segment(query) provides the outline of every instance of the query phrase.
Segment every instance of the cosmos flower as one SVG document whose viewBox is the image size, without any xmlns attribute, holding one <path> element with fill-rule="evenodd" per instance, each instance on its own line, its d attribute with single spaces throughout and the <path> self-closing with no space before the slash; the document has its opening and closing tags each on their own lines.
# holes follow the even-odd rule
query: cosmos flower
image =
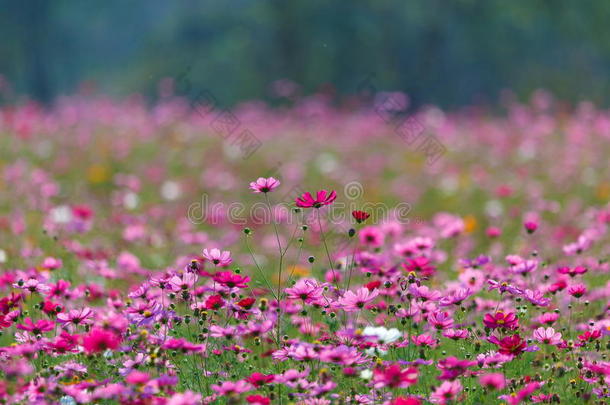
<svg viewBox="0 0 610 405">
<path fill-rule="evenodd" d="M 272 177 L 266 178 L 260 177 L 254 182 L 250 182 L 250 189 L 255 193 L 267 193 L 272 191 L 280 185 L 280 181 Z"/>
<path fill-rule="evenodd" d="M 225 267 L 229 265 L 232 261 L 231 255 L 229 251 L 225 251 L 221 252 L 218 248 L 214 248 L 210 250 L 204 248 L 202 257 L 211 262 L 216 266 Z"/>
<path fill-rule="evenodd" d="M 379 294 L 378 290 L 368 291 L 370 290 L 365 287 L 358 289 L 356 293 L 351 291 L 347 291 L 343 296 L 344 297 L 339 298 L 338 303 L 343 310 L 347 312 L 353 312 L 361 310 L 368 303 L 374 300 Z"/>
<path fill-rule="evenodd" d="M 436 311 L 429 314 L 427 318 L 429 324 L 436 329 L 442 330 L 443 329 L 448 329 L 454 326 L 454 322 L 448 312 Z"/>
<path fill-rule="evenodd" d="M 407 272 L 414 272 L 423 277 L 429 277 L 435 274 L 436 270 L 435 266 L 431 265 L 430 259 L 424 256 L 420 256 L 415 258 L 407 258 L 406 262 L 403 265 Z"/>
<path fill-rule="evenodd" d="M 35 322 L 29 317 L 28 317 L 23 320 L 23 323 L 16 325 L 17 329 L 28 331 L 36 335 L 41 335 L 42 333 L 50 331 L 54 329 L 55 325 L 52 321 L 44 320 L 42 319 Z"/>
<path fill-rule="evenodd" d="M 394 328 L 388 329 L 384 327 L 374 327 L 368 326 L 362 332 L 363 336 L 371 336 L 376 338 L 378 342 L 382 344 L 386 344 L 391 343 L 399 339 L 402 335 L 398 329 Z"/>
<path fill-rule="evenodd" d="M 587 287 L 583 284 L 575 284 L 569 287 L 568 288 L 568 293 L 573 296 L 573 297 L 578 298 L 582 297 L 587 291 Z"/>
<path fill-rule="evenodd" d="M 352 216 L 356 221 L 359 224 L 367 220 L 370 216 L 370 214 L 364 211 L 356 210 L 355 210 L 351 212 Z"/>
<path fill-rule="evenodd" d="M 562 342 L 562 334 L 556 331 L 551 327 L 545 328 L 541 327 L 536 329 L 533 334 L 533 338 L 542 343 L 552 345 L 556 345 Z"/>
<path fill-rule="evenodd" d="M 384 240 L 384 235 L 378 227 L 372 226 L 367 226 L 360 230 L 358 234 L 359 236 L 360 243 L 365 246 L 369 246 L 374 248 L 383 246 Z"/>
<path fill-rule="evenodd" d="M 499 352 L 502 354 L 518 356 L 519 355 L 528 348 L 527 343 L 524 339 L 522 339 L 518 333 L 514 335 L 505 337 L 501 339 L 496 338 L 494 335 L 487 339 L 492 343 L 496 344 L 499 348 Z"/>
<path fill-rule="evenodd" d="M 477 365 L 476 361 L 461 360 L 452 356 L 438 361 L 437 366 L 441 371 L 441 375 L 437 377 L 440 380 L 454 380 L 466 372 L 468 368 Z"/>
<path fill-rule="evenodd" d="M 373 371 L 373 383 L 375 388 L 379 388 L 388 387 L 393 389 L 396 388 L 406 388 L 416 383 L 418 378 L 418 371 L 414 366 L 406 369 L 401 369 L 398 364 L 394 364 L 384 368 L 375 368 Z"/>
<path fill-rule="evenodd" d="M 254 387 L 247 382 L 243 380 L 236 381 L 238 382 L 225 381 L 220 384 L 212 384 L 211 387 L 214 391 L 223 396 L 235 396 L 251 390 Z"/>
<path fill-rule="evenodd" d="M 457 399 L 457 397 L 462 390 L 463 390 L 463 386 L 459 380 L 453 381 L 445 381 L 438 387 L 434 391 L 430 396 L 430 402 L 435 404 L 439 404 L 444 405 Z"/>
<path fill-rule="evenodd" d="M 250 280 L 250 276 L 242 276 L 238 274 L 235 274 L 229 271 L 219 272 L 213 276 L 213 280 L 218 283 L 229 288 L 247 288 L 247 284 Z"/>
<path fill-rule="evenodd" d="M 566 274 L 573 278 L 574 276 L 585 274 L 588 270 L 586 267 L 582 266 L 568 267 L 570 266 L 562 266 L 557 268 L 557 272 L 560 274 Z"/>
<path fill-rule="evenodd" d="M 112 350 L 116 349 L 119 345 L 121 340 L 119 336 L 110 331 L 98 328 L 94 328 L 93 330 L 83 337 L 83 346 L 86 352 L 90 354 L 102 352 L 109 349 Z"/>
<path fill-rule="evenodd" d="M 335 200 L 337 196 L 336 191 L 331 191 L 330 193 L 326 190 L 321 190 L 316 193 L 315 199 L 309 192 L 306 192 L 299 197 L 295 201 L 297 207 L 306 208 L 320 208 L 323 206 L 332 204 Z"/>
<path fill-rule="evenodd" d="M 497 390 L 501 390 L 505 388 L 506 384 L 506 380 L 503 373 L 487 373 L 479 376 L 479 384 L 484 387 L 490 389 Z"/>
<path fill-rule="evenodd" d="M 294 286 L 284 289 L 288 299 L 302 300 L 306 304 L 311 304 L 318 303 L 323 297 L 323 288 L 318 284 L 317 280 L 304 278 L 297 281 Z"/>
<path fill-rule="evenodd" d="M 92 319 L 94 314 L 91 308 L 85 307 L 86 308 L 70 310 L 68 313 L 61 313 L 57 315 L 57 322 L 63 325 L 72 324 L 76 326 L 81 325 L 89 325 L 93 323 Z"/>
<path fill-rule="evenodd" d="M 511 312 L 506 313 L 499 311 L 494 314 L 486 314 L 484 317 L 483 322 L 486 327 L 491 329 L 502 328 L 513 330 L 519 328 L 519 323 L 516 314 Z"/>
</svg>

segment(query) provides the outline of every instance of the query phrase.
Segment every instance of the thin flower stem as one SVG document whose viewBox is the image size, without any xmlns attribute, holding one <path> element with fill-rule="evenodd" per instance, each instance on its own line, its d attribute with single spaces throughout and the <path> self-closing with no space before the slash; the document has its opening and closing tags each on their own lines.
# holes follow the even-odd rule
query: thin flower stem
<svg viewBox="0 0 610 405">
<path fill-rule="evenodd" d="M 338 292 L 339 290 L 339 286 L 338 288 L 337 282 L 334 265 L 330 255 L 328 247 L 326 242 L 326 238 L 322 228 L 320 212 L 318 208 L 317 210 L 317 216 L 319 228 L 321 236 L 325 249 L 327 257 L 329 262 L 330 268 L 333 274 L 333 281 L 337 290 Z"/>
</svg>

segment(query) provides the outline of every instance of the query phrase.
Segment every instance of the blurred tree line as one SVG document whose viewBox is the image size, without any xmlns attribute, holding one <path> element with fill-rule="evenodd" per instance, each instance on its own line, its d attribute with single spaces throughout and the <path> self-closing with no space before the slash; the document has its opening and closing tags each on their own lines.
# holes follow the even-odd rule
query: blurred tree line
<svg viewBox="0 0 610 405">
<path fill-rule="evenodd" d="M 326 88 L 342 94 L 355 92 L 363 78 L 373 77 L 377 89 L 406 91 L 416 104 L 434 103 L 446 106 L 497 100 L 500 90 L 509 88 L 522 97 L 539 88 L 545 88 L 568 100 L 590 99 L 602 103 L 608 102 L 607 72 L 610 67 L 610 2 L 590 0 L 575 2 L 567 0 L 356 0 L 235 0 L 215 1 L 193 0 L 170 1 L 166 0 L 0 0 L 0 74 L 12 85 L 14 94 L 27 94 L 46 102 L 59 94 L 74 93 L 82 82 L 94 83 L 99 90 L 119 97 L 137 92 L 155 98 L 159 81 L 165 77 L 176 77 L 187 70 L 193 85 L 208 89 L 226 106 L 240 100 L 269 97 L 269 84 L 277 79 L 287 78 L 301 85 L 303 93 L 308 94 Z"/>
</svg>

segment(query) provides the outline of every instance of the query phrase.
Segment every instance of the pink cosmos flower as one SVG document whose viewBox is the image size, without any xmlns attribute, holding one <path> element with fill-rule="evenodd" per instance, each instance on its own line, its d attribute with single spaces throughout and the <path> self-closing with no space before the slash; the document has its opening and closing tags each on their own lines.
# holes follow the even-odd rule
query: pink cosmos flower
<svg viewBox="0 0 610 405">
<path fill-rule="evenodd" d="M 483 322 L 486 327 L 491 329 L 502 328 L 513 330 L 519 328 L 518 319 L 515 314 L 511 312 L 507 313 L 501 311 L 497 311 L 494 315 L 490 314 L 486 314 L 484 317 Z"/>
<path fill-rule="evenodd" d="M 415 272 L 418 276 L 427 277 L 432 276 L 436 272 L 436 268 L 431 264 L 430 259 L 424 256 L 420 256 L 415 258 L 408 258 L 403 265 L 407 272 Z"/>
<path fill-rule="evenodd" d="M 305 192 L 301 197 L 296 198 L 295 202 L 297 207 L 306 208 L 320 208 L 323 206 L 332 204 L 335 200 L 337 196 L 336 191 L 331 191 L 330 193 L 326 190 L 321 190 L 316 193 L 315 199 L 309 192 Z"/>
<path fill-rule="evenodd" d="M 544 328 L 540 327 L 534 331 L 533 336 L 539 342 L 551 345 L 556 345 L 562 342 L 562 334 L 556 331 L 551 327 Z"/>
<path fill-rule="evenodd" d="M 538 382 L 533 382 L 526 385 L 526 387 L 521 390 L 516 394 L 499 396 L 498 398 L 506 401 L 508 405 L 516 405 L 529 398 L 532 393 L 541 387 L 542 384 Z"/>
<path fill-rule="evenodd" d="M 197 405 L 201 404 L 202 395 L 188 390 L 182 393 L 177 393 L 173 395 L 167 400 L 166 405 Z"/>
<path fill-rule="evenodd" d="M 45 258 L 42 264 L 42 267 L 49 270 L 55 270 L 61 267 L 62 265 L 62 261 L 63 260 L 52 257 L 49 257 Z"/>
<path fill-rule="evenodd" d="M 430 396 L 430 402 L 437 404 L 445 405 L 446 404 L 457 399 L 458 394 L 463 390 L 463 386 L 459 380 L 453 381 L 445 381 L 438 387 L 435 390 Z"/>
<path fill-rule="evenodd" d="M 88 334 L 83 337 L 83 346 L 88 354 L 102 352 L 108 349 L 115 350 L 119 345 L 121 340 L 119 336 L 115 335 L 113 332 L 109 331 L 103 329 L 95 328 Z"/>
<path fill-rule="evenodd" d="M 437 329 L 448 329 L 454 326 L 454 322 L 448 312 L 435 311 L 435 312 L 429 314 L 427 318 L 429 324 L 433 327 Z"/>
<path fill-rule="evenodd" d="M 227 266 L 232 262 L 231 255 L 229 251 L 225 251 L 221 252 L 218 248 L 214 248 L 210 250 L 206 249 L 203 250 L 203 257 L 214 264 L 214 265 L 223 267 Z"/>
<path fill-rule="evenodd" d="M 568 266 L 562 266 L 557 268 L 557 272 L 560 274 L 566 274 L 570 276 L 570 277 L 574 277 L 577 275 L 581 275 L 587 272 L 588 270 L 586 267 L 582 266 L 577 266 L 573 268 L 571 268 Z"/>
<path fill-rule="evenodd" d="M 497 390 L 501 390 L 505 388 L 506 382 L 504 374 L 500 373 L 487 373 L 489 374 L 484 374 L 479 377 L 479 381 L 480 385 L 489 389 Z"/>
<path fill-rule="evenodd" d="M 417 368 L 412 367 L 402 370 L 398 364 L 394 364 L 384 369 L 376 368 L 373 372 L 373 383 L 375 388 L 381 388 L 385 387 L 394 388 L 406 388 L 417 383 L 418 373 Z"/>
<path fill-rule="evenodd" d="M 455 357 L 451 356 L 438 362 L 437 367 L 442 371 L 441 375 L 437 377 L 440 380 L 454 380 L 466 372 L 468 368 L 477 365 L 477 361 L 461 360 Z"/>
<path fill-rule="evenodd" d="M 441 293 L 435 290 L 431 290 L 428 286 L 418 286 L 415 284 L 411 284 L 409 287 L 409 292 L 415 297 L 420 299 L 425 302 L 426 301 L 438 301 L 441 297 Z"/>
<path fill-rule="evenodd" d="M 412 342 L 417 346 L 427 347 L 431 347 L 433 348 L 437 346 L 437 340 L 432 337 L 431 336 L 426 334 L 421 334 L 423 335 L 411 336 L 411 338 Z"/>
<path fill-rule="evenodd" d="M 540 291 L 536 290 L 532 290 L 526 289 L 522 296 L 526 299 L 531 303 L 537 306 L 545 307 L 549 305 L 551 301 L 549 298 L 544 297 L 544 294 Z"/>
<path fill-rule="evenodd" d="M 242 393 L 249 391 L 254 387 L 242 379 L 236 382 L 228 381 L 223 382 L 219 385 L 215 384 L 211 385 L 212 389 L 219 394 L 225 396 L 236 396 Z"/>
<path fill-rule="evenodd" d="M 441 307 L 442 306 L 460 305 L 467 298 L 472 295 L 472 291 L 468 288 L 462 288 L 456 291 L 455 291 L 449 295 L 442 298 L 439 303 Z"/>
<path fill-rule="evenodd" d="M 176 275 L 172 277 L 169 281 L 170 285 L 174 291 L 187 291 L 192 289 L 197 282 L 198 276 L 194 273 L 185 273 L 180 276 Z"/>
<path fill-rule="evenodd" d="M 568 288 L 568 293 L 573 296 L 573 297 L 578 298 L 582 297 L 587 291 L 586 286 L 583 284 L 576 284 L 569 287 Z"/>
<path fill-rule="evenodd" d="M 374 248 L 383 246 L 384 240 L 384 235 L 382 231 L 378 227 L 372 226 L 368 226 L 361 229 L 359 233 L 359 239 L 361 244 L 365 246 L 369 246 Z"/>
<path fill-rule="evenodd" d="M 218 283 L 229 288 L 247 288 L 247 284 L 250 280 L 250 276 L 242 276 L 238 274 L 235 274 L 229 271 L 224 272 L 218 272 L 213 276 L 213 280 Z"/>
<path fill-rule="evenodd" d="M 39 320 L 34 323 L 31 318 L 28 317 L 24 319 L 23 324 L 17 324 L 17 329 L 28 331 L 35 335 L 40 335 L 45 332 L 53 330 L 55 325 L 52 321 L 46 320 Z"/>
<path fill-rule="evenodd" d="M 250 182 L 250 189 L 255 193 L 267 193 L 272 191 L 278 187 L 281 184 L 280 181 L 272 177 L 266 178 L 260 177 L 254 182 Z"/>
<path fill-rule="evenodd" d="M 47 285 L 35 279 L 29 279 L 23 283 L 14 283 L 13 286 L 15 288 L 22 289 L 28 291 L 33 294 L 34 293 L 45 293 L 49 292 L 51 288 Z"/>
<path fill-rule="evenodd" d="M 319 286 L 317 280 L 313 279 L 299 279 L 293 287 L 285 289 L 285 293 L 287 294 L 287 298 L 291 299 L 302 300 L 306 304 L 312 304 L 320 301 L 323 297 L 323 288 Z"/>
<path fill-rule="evenodd" d="M 346 312 L 354 312 L 362 309 L 368 303 L 372 301 L 377 297 L 379 293 L 377 289 L 370 291 L 366 287 L 362 287 L 355 293 L 351 291 L 347 291 L 343 296 L 344 297 L 339 298 L 338 303 Z"/>
<path fill-rule="evenodd" d="M 93 315 L 91 308 L 86 307 L 81 309 L 75 309 L 71 310 L 67 313 L 61 313 L 57 315 L 57 322 L 63 325 L 72 324 L 76 326 L 81 325 L 87 325 L 93 323 L 92 319 Z"/>
<path fill-rule="evenodd" d="M 469 336 L 469 331 L 465 329 L 447 329 L 442 332 L 442 335 L 447 338 L 454 340 L 467 339 Z"/>
</svg>

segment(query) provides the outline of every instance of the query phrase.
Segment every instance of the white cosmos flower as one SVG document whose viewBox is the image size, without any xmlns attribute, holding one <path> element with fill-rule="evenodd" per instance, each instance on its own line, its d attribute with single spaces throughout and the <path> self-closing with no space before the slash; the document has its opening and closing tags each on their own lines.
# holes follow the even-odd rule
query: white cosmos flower
<svg viewBox="0 0 610 405">
<path fill-rule="evenodd" d="M 366 369 L 362 371 L 361 370 L 360 377 L 363 379 L 368 380 L 372 378 L 373 374 L 372 370 Z"/>
<path fill-rule="evenodd" d="M 388 329 L 384 327 L 373 327 L 369 326 L 364 329 L 363 334 L 365 336 L 373 336 L 377 338 L 379 343 L 383 344 L 387 344 L 395 341 L 401 338 L 402 334 L 398 329 L 394 328 Z"/>
</svg>

